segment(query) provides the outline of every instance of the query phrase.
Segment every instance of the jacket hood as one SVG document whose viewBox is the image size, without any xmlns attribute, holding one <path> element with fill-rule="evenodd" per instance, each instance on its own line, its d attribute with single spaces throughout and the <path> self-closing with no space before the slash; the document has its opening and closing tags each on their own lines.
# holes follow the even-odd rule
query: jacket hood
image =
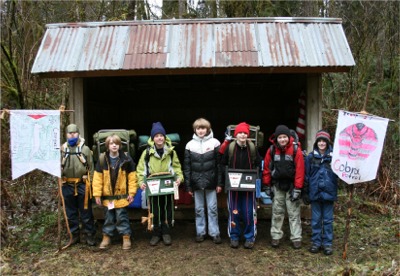
<svg viewBox="0 0 400 276">
<path fill-rule="evenodd" d="M 206 134 L 203 139 L 202 139 L 194 133 L 192 137 L 194 140 L 198 141 L 203 140 L 205 141 L 213 138 L 213 132 L 210 128 L 210 132 L 207 136 Z"/>
<path fill-rule="evenodd" d="M 165 140 L 164 149 L 165 153 L 168 154 L 174 149 L 174 145 L 173 147 L 171 140 L 168 136 L 165 136 Z M 151 137 L 150 136 L 147 143 L 150 148 L 149 151 L 150 156 L 155 154 L 155 144 Z"/>
<path fill-rule="evenodd" d="M 333 153 L 333 147 L 329 144 L 328 143 L 327 149 L 324 154 L 323 156 L 319 151 L 318 147 L 315 143 L 314 145 L 313 150 L 313 152 L 312 152 L 315 158 L 322 158 L 327 157 L 331 158 L 331 157 Z"/>
</svg>

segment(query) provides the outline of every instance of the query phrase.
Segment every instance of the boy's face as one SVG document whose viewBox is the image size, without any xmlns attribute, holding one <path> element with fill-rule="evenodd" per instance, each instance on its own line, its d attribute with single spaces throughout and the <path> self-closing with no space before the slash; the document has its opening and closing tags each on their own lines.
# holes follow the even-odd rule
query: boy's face
<svg viewBox="0 0 400 276">
<path fill-rule="evenodd" d="M 196 128 L 196 135 L 200 138 L 206 137 L 205 136 L 207 133 L 207 128 L 203 127 L 200 127 Z"/>
<path fill-rule="evenodd" d="M 321 151 L 325 151 L 327 148 L 327 142 L 323 139 L 319 139 L 317 142 L 318 149 Z"/>
<path fill-rule="evenodd" d="M 277 141 L 278 143 L 281 147 L 285 147 L 288 143 L 289 141 L 289 137 L 285 134 L 281 134 L 277 137 Z"/>
<path fill-rule="evenodd" d="M 118 153 L 118 151 L 120 147 L 120 145 L 116 144 L 112 139 L 109 144 L 109 149 L 110 153 Z"/>
<path fill-rule="evenodd" d="M 236 137 L 237 141 L 238 141 L 242 144 L 244 144 L 246 141 L 248 137 L 247 133 L 243 132 L 238 132 L 240 133 L 237 133 Z"/>
<path fill-rule="evenodd" d="M 154 142 L 157 147 L 157 148 L 161 148 L 164 144 L 165 142 L 165 138 L 163 134 L 159 133 L 155 135 L 153 139 Z"/>
</svg>

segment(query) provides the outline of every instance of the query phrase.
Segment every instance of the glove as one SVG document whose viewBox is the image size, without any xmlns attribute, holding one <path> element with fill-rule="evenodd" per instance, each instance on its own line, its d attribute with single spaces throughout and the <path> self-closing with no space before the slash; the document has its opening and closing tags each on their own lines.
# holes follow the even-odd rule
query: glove
<svg viewBox="0 0 400 276">
<path fill-rule="evenodd" d="M 226 129 L 225 134 L 225 140 L 230 141 L 234 138 L 230 135 L 230 134 L 228 129 Z"/>
<path fill-rule="evenodd" d="M 268 185 L 265 189 L 265 191 L 266 195 L 270 197 L 271 199 L 271 201 L 274 197 L 274 194 L 272 188 L 269 186 Z"/>
<path fill-rule="evenodd" d="M 308 183 L 304 183 L 304 185 L 301 196 L 304 204 L 307 205 L 311 204 L 310 203 L 309 192 L 309 188 Z"/>
<path fill-rule="evenodd" d="M 290 200 L 293 202 L 299 199 L 301 195 L 301 190 L 299 189 L 295 189 L 297 188 L 293 189 L 290 196 Z"/>
</svg>

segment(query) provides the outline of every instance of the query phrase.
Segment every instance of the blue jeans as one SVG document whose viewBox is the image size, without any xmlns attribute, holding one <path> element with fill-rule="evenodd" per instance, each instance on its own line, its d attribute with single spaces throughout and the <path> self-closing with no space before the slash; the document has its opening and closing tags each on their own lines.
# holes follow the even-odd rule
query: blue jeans
<svg viewBox="0 0 400 276">
<path fill-rule="evenodd" d="M 195 212 L 196 230 L 197 235 L 206 235 L 206 223 L 205 210 L 205 202 L 207 206 L 208 230 L 208 234 L 213 237 L 220 235 L 218 219 L 217 195 L 216 190 L 198 190 L 194 191 L 195 208 Z"/>
<path fill-rule="evenodd" d="M 241 224 L 242 222 L 244 227 L 243 231 L 243 235 L 246 241 L 254 242 L 257 232 L 256 223 L 257 225 L 257 218 L 255 202 L 255 192 L 237 191 L 228 191 L 228 209 L 229 213 L 228 224 L 228 234 L 231 240 L 239 240 L 241 236 L 242 232 L 242 228 Z"/>
<path fill-rule="evenodd" d="M 115 208 L 110 210 L 107 208 L 105 208 L 105 219 L 103 227 L 103 234 L 105 234 L 108 236 L 113 236 L 115 228 L 121 236 L 122 235 L 131 235 L 131 231 L 129 218 L 128 214 L 127 207 L 122 207 L 124 208 Z"/>
<path fill-rule="evenodd" d="M 62 193 L 64 198 L 64 202 L 69 225 L 70 231 L 73 235 L 79 235 L 80 230 L 79 225 L 79 218 L 81 219 L 84 232 L 85 233 L 90 235 L 94 235 L 96 231 L 94 224 L 94 220 L 92 210 L 92 203 L 90 199 L 88 199 L 88 208 L 84 210 L 84 205 L 85 191 L 86 185 L 83 183 L 79 183 L 77 187 L 77 196 L 74 195 L 75 191 L 75 187 L 72 185 L 64 184 L 62 187 Z"/>
<path fill-rule="evenodd" d="M 312 243 L 318 246 L 331 246 L 333 239 L 333 221 L 334 201 L 312 201 L 311 204 L 312 216 L 311 220 L 312 234 Z"/>
</svg>

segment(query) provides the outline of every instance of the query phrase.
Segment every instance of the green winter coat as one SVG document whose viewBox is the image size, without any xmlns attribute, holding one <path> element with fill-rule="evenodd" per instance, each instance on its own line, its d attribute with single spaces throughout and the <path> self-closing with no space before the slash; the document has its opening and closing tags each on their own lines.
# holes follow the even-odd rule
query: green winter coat
<svg viewBox="0 0 400 276">
<path fill-rule="evenodd" d="M 147 142 L 149 149 L 149 160 L 148 164 L 149 172 L 147 170 L 145 158 L 147 153 L 147 149 L 143 151 L 137 166 L 137 170 L 138 182 L 140 186 L 146 177 L 151 174 L 163 172 L 169 172 L 175 176 L 175 180 L 180 179 L 182 184 L 184 179 L 182 170 L 180 162 L 178 156 L 174 150 L 174 146 L 172 146 L 170 138 L 166 136 L 164 147 L 164 153 L 161 157 L 156 153 L 154 142 L 150 137 Z M 171 161 L 171 155 L 173 155 L 172 162 Z"/>
</svg>

